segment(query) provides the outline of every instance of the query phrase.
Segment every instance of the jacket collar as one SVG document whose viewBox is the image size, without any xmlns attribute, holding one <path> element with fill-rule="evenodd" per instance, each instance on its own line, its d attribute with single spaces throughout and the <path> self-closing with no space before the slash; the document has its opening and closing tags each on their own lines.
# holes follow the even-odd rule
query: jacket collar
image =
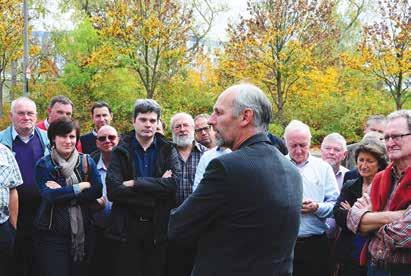
<svg viewBox="0 0 411 276">
<path fill-rule="evenodd" d="M 263 131 L 252 136 L 247 139 L 240 145 L 239 149 L 241 149 L 241 148 L 253 145 L 253 144 L 263 142 L 270 143 L 270 141 L 267 136 Z"/>
</svg>

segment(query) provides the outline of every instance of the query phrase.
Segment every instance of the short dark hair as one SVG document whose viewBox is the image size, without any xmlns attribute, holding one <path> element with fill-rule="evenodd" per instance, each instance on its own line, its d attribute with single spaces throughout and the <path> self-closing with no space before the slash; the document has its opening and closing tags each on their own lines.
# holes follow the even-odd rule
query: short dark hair
<svg viewBox="0 0 411 276">
<path fill-rule="evenodd" d="M 360 153 L 368 153 L 375 157 L 377 159 L 378 163 L 378 171 L 380 171 L 386 168 L 388 164 L 386 153 L 386 150 L 384 144 L 378 140 L 374 139 L 364 139 L 359 143 L 358 147 L 355 151 L 355 162 L 357 162 L 358 157 Z"/>
<path fill-rule="evenodd" d="M 137 99 L 134 106 L 133 119 L 135 120 L 139 113 L 146 113 L 153 112 L 157 114 L 157 120 L 159 120 L 161 115 L 161 108 L 160 106 L 155 100 L 151 99 Z"/>
<path fill-rule="evenodd" d="M 76 134 L 76 144 L 79 139 L 80 135 L 80 128 L 78 122 L 78 121 L 72 119 L 64 116 L 51 123 L 50 124 L 47 133 L 50 142 L 54 147 L 54 140 L 56 136 L 62 136 L 67 134 L 75 130 Z"/>
<path fill-rule="evenodd" d="M 51 108 L 57 103 L 61 103 L 67 105 L 71 105 L 72 107 L 74 106 L 71 100 L 68 98 L 62 95 L 57 95 L 52 98 L 49 105 L 49 108 Z"/>
<path fill-rule="evenodd" d="M 99 108 L 101 108 L 106 107 L 109 111 L 109 113 L 112 113 L 112 111 L 110 107 L 107 102 L 101 101 L 97 101 L 99 102 L 96 102 L 92 105 L 91 109 L 91 113 L 93 116 L 94 110 L 94 109 Z"/>
</svg>

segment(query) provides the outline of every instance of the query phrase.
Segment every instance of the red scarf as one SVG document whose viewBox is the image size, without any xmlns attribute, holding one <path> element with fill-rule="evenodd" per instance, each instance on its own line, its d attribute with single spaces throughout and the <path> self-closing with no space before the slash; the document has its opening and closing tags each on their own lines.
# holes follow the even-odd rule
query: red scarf
<svg viewBox="0 0 411 276">
<path fill-rule="evenodd" d="M 373 210 L 374 212 L 383 211 L 385 207 L 393 187 L 392 186 L 392 177 L 393 163 L 390 163 L 386 169 L 376 174 L 372 182 L 370 197 L 371 199 Z M 408 167 L 399 183 L 394 195 L 391 200 L 388 210 L 393 211 L 405 209 L 408 207 L 411 202 L 411 167 Z M 369 241 L 367 241 L 362 249 L 360 256 L 360 264 L 365 266 L 367 258 L 368 248 Z"/>
</svg>

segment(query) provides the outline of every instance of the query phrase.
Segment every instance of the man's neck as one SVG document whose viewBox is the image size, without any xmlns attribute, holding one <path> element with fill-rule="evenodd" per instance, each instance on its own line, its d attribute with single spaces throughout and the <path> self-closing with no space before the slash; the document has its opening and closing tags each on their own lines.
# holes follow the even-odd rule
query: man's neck
<svg viewBox="0 0 411 276">
<path fill-rule="evenodd" d="M 137 136 L 135 136 L 137 140 L 140 145 L 144 150 L 145 151 L 147 150 L 149 146 L 153 143 L 154 139 L 154 136 L 153 136 L 149 138 L 142 138 L 136 135 Z"/>
<path fill-rule="evenodd" d="M 25 137 L 25 138 L 30 136 L 33 132 L 34 129 L 18 129 L 20 130 L 15 129 L 16 133 L 21 137 Z"/>
<path fill-rule="evenodd" d="M 104 164 L 107 169 L 109 165 L 111 151 L 109 152 L 101 152 L 102 155 L 102 159 Z"/>
<path fill-rule="evenodd" d="M 409 156 L 400 160 L 395 161 L 394 164 L 399 172 L 401 173 L 405 171 L 407 168 L 411 166 L 411 156 Z"/>
<path fill-rule="evenodd" d="M 257 134 L 258 133 L 256 129 L 250 129 L 248 130 L 244 130 L 243 134 L 239 136 L 239 137 L 233 144 L 231 150 L 233 151 L 238 150 L 243 143 L 245 141 L 251 137 Z"/>
<path fill-rule="evenodd" d="M 190 145 L 183 147 L 177 146 L 177 149 L 182 159 L 185 161 L 188 159 L 191 153 L 193 146 L 191 143 Z"/>
</svg>

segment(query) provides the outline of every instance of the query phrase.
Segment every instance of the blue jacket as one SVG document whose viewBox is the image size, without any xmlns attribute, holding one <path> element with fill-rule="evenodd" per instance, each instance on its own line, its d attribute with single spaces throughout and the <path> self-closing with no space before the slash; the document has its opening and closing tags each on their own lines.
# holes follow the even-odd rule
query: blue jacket
<svg viewBox="0 0 411 276">
<path fill-rule="evenodd" d="M 95 163 L 91 157 L 87 155 L 88 165 L 88 170 L 87 174 L 83 171 L 82 160 L 83 153 L 80 157 L 75 169 L 75 173 L 81 176 L 82 181 L 86 181 L 86 177 L 88 174 L 88 179 L 87 181 L 91 183 L 91 187 L 80 192 L 76 192 L 73 186 L 67 186 L 64 176 L 60 175 L 59 166 L 51 159 L 51 155 L 48 155 L 39 160 L 36 165 L 36 182 L 39 189 L 42 200 L 34 222 L 34 224 L 38 229 L 47 230 L 52 230 L 59 229 L 59 225 L 53 225 L 53 212 L 55 213 L 57 208 L 66 209 L 73 204 L 79 204 L 82 210 L 85 227 L 92 221 L 89 205 L 95 203 L 96 199 L 102 196 L 102 183 Z M 61 188 L 55 189 L 51 189 L 46 186 L 46 181 L 54 181 L 61 185 Z"/>
<path fill-rule="evenodd" d="M 12 126 L 10 126 L 0 132 L 0 143 L 4 144 L 6 146 L 11 150 L 12 150 L 13 144 L 12 130 Z M 50 152 L 50 145 L 49 140 L 47 136 L 47 132 L 36 127 L 35 128 L 35 133 L 39 136 L 44 152 L 43 156 L 48 155 Z"/>
</svg>

